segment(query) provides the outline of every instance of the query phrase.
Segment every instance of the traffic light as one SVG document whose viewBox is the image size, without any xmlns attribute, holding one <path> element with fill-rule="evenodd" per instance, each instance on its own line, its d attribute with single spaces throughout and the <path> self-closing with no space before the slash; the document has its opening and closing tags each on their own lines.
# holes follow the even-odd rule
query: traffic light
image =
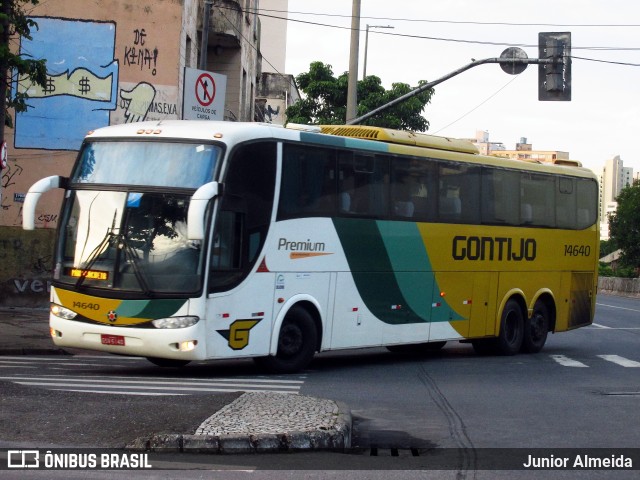
<svg viewBox="0 0 640 480">
<path fill-rule="evenodd" d="M 571 32 L 539 32 L 539 58 L 544 59 L 553 60 L 553 63 L 540 63 L 538 66 L 539 80 L 538 88 L 540 101 L 571 101 Z"/>
</svg>

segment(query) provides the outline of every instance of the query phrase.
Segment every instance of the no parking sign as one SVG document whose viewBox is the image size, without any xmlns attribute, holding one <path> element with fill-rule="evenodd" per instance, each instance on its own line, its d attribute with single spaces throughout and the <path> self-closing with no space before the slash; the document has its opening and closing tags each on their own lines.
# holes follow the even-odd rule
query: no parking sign
<svg viewBox="0 0 640 480">
<path fill-rule="evenodd" d="M 226 76 L 216 73 L 189 68 L 185 68 L 183 96 L 183 119 L 198 120 L 224 120 L 224 107 L 226 88 Z"/>
</svg>

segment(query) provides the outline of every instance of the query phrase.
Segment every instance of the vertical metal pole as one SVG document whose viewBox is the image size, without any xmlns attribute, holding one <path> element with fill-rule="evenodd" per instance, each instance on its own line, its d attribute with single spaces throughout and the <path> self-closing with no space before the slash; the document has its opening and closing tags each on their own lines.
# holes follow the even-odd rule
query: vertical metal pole
<svg viewBox="0 0 640 480">
<path fill-rule="evenodd" d="M 348 84 L 346 122 L 355 118 L 357 113 L 357 88 L 358 66 L 359 43 L 360 25 L 360 10 L 361 0 L 353 0 L 352 13 L 351 35 L 350 54 L 349 71 Z"/>
<path fill-rule="evenodd" d="M 202 33 L 200 53 L 200 57 L 199 70 L 207 70 L 207 64 L 208 42 L 211 10 L 211 4 L 210 0 L 204 0 L 203 26 Z"/>
<path fill-rule="evenodd" d="M 368 46 L 368 35 L 370 26 L 368 23 L 366 26 L 365 44 L 364 53 L 363 79 L 367 78 L 366 77 L 367 58 Z"/>
</svg>

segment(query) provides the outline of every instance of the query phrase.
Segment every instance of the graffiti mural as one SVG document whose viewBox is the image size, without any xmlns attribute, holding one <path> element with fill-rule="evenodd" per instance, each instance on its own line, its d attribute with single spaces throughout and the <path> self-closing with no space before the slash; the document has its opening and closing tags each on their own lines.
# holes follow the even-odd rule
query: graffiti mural
<svg viewBox="0 0 640 480">
<path fill-rule="evenodd" d="M 47 60 L 47 83 L 43 89 L 29 84 L 24 80 L 18 81 L 17 88 L 29 94 L 28 111 L 16 114 L 15 147 L 54 150 L 77 150 L 87 130 L 108 125 L 110 111 L 116 108 L 117 96 L 118 62 L 115 58 L 115 22 L 85 21 L 44 17 L 36 19 L 39 28 L 32 32 L 32 40 L 22 39 L 20 53 Z"/>
</svg>

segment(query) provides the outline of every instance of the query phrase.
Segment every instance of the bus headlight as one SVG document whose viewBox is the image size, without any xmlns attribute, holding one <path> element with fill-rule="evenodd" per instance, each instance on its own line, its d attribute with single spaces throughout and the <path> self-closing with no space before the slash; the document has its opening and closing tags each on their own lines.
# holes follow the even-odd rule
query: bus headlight
<svg viewBox="0 0 640 480">
<path fill-rule="evenodd" d="M 50 303 L 50 313 L 58 317 L 63 319 L 70 320 L 74 319 L 77 315 L 77 313 L 67 308 L 55 303 Z"/>
<path fill-rule="evenodd" d="M 184 328 L 189 327 L 195 325 L 199 321 L 199 317 L 195 316 L 182 316 L 178 317 L 170 317 L 158 319 L 154 320 L 151 322 L 155 328 L 162 329 L 171 329 Z"/>
</svg>

